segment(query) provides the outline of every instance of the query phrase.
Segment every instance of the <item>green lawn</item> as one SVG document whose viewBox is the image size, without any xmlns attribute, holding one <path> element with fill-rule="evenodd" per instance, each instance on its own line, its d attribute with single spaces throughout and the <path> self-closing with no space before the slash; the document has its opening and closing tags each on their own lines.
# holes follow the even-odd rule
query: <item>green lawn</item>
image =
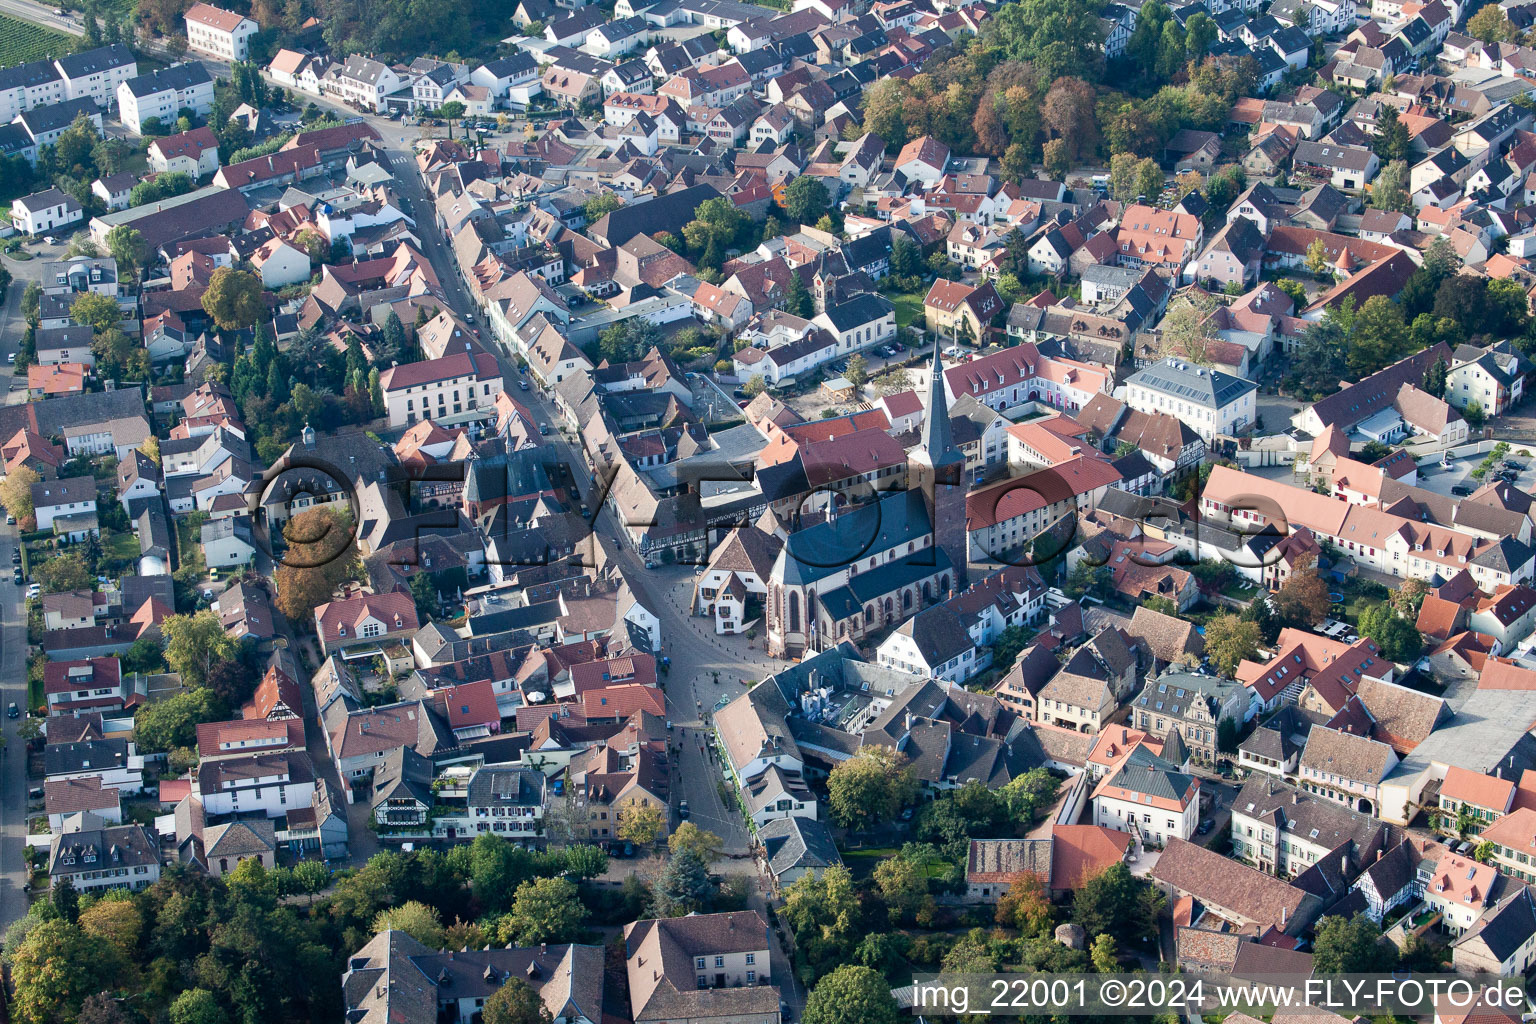
<svg viewBox="0 0 1536 1024">
<path fill-rule="evenodd" d="M 72 42 L 67 35 L 0 14 L 0 66 L 9 66 L 43 58 L 64 56 L 71 52 Z"/>
<path fill-rule="evenodd" d="M 918 293 L 902 293 L 888 292 L 883 294 L 895 305 L 895 315 L 898 326 L 906 327 L 915 324 L 922 326 L 924 322 L 924 294 Z"/>
<path fill-rule="evenodd" d="M 192 567 L 202 576 L 206 570 L 200 539 L 200 528 L 194 525 L 186 518 L 177 519 L 177 535 L 179 566 L 183 568 Z"/>
<path fill-rule="evenodd" d="M 110 559 L 131 562 L 137 560 L 141 552 L 138 540 L 129 532 L 112 534 L 103 540 L 102 545 L 103 554 Z"/>
</svg>

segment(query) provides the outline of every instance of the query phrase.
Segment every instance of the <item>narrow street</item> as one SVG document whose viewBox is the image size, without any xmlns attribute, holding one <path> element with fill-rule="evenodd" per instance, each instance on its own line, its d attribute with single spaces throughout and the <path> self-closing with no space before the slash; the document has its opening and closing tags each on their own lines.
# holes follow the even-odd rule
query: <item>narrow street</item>
<svg viewBox="0 0 1536 1024">
<path fill-rule="evenodd" d="M 3 718 L 4 746 L 0 751 L 0 923 L 7 924 L 26 914 L 29 904 L 25 889 L 28 879 L 24 858 L 24 847 L 27 828 L 26 759 L 25 745 L 17 734 L 23 719 Z M 0 705 L 7 706 L 14 701 L 19 709 L 27 707 L 26 628 L 21 588 L 6 577 L 0 580 L 0 669 Z M 19 542 L 15 526 L 2 526 L 0 531 L 0 558 L 7 561 Z"/>
</svg>

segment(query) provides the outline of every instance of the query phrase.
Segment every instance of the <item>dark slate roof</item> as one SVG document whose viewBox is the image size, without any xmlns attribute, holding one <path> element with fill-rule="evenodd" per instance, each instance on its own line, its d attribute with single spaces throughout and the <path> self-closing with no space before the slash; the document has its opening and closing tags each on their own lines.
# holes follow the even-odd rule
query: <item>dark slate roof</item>
<svg viewBox="0 0 1536 1024">
<path fill-rule="evenodd" d="M 112 44 L 88 51 L 62 56 L 55 61 L 64 76 L 75 79 L 127 66 L 135 63 L 135 58 L 129 49 L 123 44 Z"/>
<path fill-rule="evenodd" d="M 171 89 L 187 89 L 212 80 L 204 64 L 194 62 L 175 65 L 127 80 L 124 84 L 134 96 L 140 98 Z"/>
<path fill-rule="evenodd" d="M 873 293 L 863 293 L 848 301 L 832 306 L 826 310 L 826 316 L 839 331 L 846 331 L 873 322 L 894 311 L 894 305 L 883 296 Z"/>
<path fill-rule="evenodd" d="M 1456 945 L 1465 944 L 1479 939 L 1499 961 L 1505 961 L 1536 933 L 1536 898 L 1527 886 L 1519 886 L 1513 894 L 1491 912 L 1486 913 L 1466 935 L 1456 941 Z"/>
<path fill-rule="evenodd" d="M 1235 401 L 1247 392 L 1257 388 L 1255 382 L 1219 371 L 1207 369 L 1171 357 L 1140 371 L 1128 380 L 1158 391 L 1212 408 L 1221 408 Z"/>
<path fill-rule="evenodd" d="M 776 877 L 794 869 L 817 870 L 841 863 L 841 858 L 828 826 L 820 820 L 795 817 L 773 819 L 758 830 L 758 836 L 767 851 L 770 869 Z"/>
</svg>

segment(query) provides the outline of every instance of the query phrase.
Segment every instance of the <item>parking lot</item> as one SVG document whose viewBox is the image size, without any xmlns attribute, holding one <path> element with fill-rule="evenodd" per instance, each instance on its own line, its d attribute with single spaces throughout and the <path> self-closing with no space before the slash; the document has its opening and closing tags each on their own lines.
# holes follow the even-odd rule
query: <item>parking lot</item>
<svg viewBox="0 0 1536 1024">
<path fill-rule="evenodd" d="M 1486 459 L 1482 454 L 1451 461 L 1448 467 L 1433 459 L 1421 461 L 1418 468 L 1418 486 L 1442 495 L 1464 497 L 1497 478 L 1491 473 L 1482 480 L 1472 478 L 1471 473 Z M 1532 457 L 1532 448 L 1512 443 L 1510 452 L 1506 460 L 1521 468 L 1512 481 L 1516 488 L 1529 492 L 1536 488 L 1536 458 Z"/>
</svg>

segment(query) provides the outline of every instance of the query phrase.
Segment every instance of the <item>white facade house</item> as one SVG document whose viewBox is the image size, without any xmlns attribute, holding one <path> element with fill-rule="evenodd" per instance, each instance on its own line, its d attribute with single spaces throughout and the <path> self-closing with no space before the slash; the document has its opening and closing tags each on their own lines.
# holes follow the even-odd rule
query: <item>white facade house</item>
<svg viewBox="0 0 1536 1024">
<path fill-rule="evenodd" d="M 334 66 L 326 72 L 322 82 L 322 89 L 354 106 L 375 111 L 381 110 L 384 104 L 384 97 L 399 90 L 403 84 L 399 75 L 386 64 L 355 53 L 342 64 Z"/>
<path fill-rule="evenodd" d="M 50 884 L 62 884 L 66 879 L 77 892 L 94 893 L 116 888 L 139 890 L 155 883 L 160 877 L 160 853 L 158 843 L 144 826 L 136 824 L 105 827 L 101 818 L 88 811 L 66 818 L 63 832 L 54 836 L 51 843 L 48 866 Z"/>
<path fill-rule="evenodd" d="M 20 113 L 37 106 L 59 102 L 68 98 L 64 82 L 54 62 L 44 59 L 0 69 L 0 122 L 9 123 Z"/>
<path fill-rule="evenodd" d="M 504 391 L 504 383 L 494 357 L 482 351 L 450 353 L 441 358 L 391 367 L 381 375 L 381 385 L 391 427 L 404 427 L 426 418 L 440 419 L 472 410 L 483 410 L 487 416 L 492 415 L 497 393 Z"/>
<path fill-rule="evenodd" d="M 51 188 L 44 191 L 13 200 L 11 207 L 11 220 L 17 230 L 25 234 L 36 236 L 63 229 L 79 223 L 83 220 L 83 209 L 77 201 L 57 188 Z"/>
<path fill-rule="evenodd" d="M 204 126 L 186 132 L 154 140 L 148 147 L 147 154 L 150 169 L 160 173 L 178 172 L 187 174 L 197 180 L 205 179 L 218 171 L 220 166 L 218 142 L 211 129 Z"/>
<path fill-rule="evenodd" d="M 199 1 L 187 10 L 185 17 L 189 50 L 231 62 L 244 61 L 249 58 L 251 38 L 260 31 L 259 25 L 249 18 Z"/>
<path fill-rule="evenodd" d="M 32 485 L 32 497 L 38 530 L 51 529 L 56 518 L 97 512 L 94 477 L 83 477 L 39 482 Z"/>
<path fill-rule="evenodd" d="M 1140 371 L 1127 379 L 1125 403 L 1131 408 L 1148 413 L 1168 413 L 1188 424 L 1209 444 L 1217 435 L 1238 435 L 1252 428 L 1255 422 L 1257 385 L 1249 380 L 1170 357 Z"/>
<path fill-rule="evenodd" d="M 183 110 L 190 110 L 194 116 L 203 117 L 211 112 L 214 92 L 213 81 L 206 68 L 201 63 L 185 63 L 123 81 L 117 88 L 117 97 L 121 119 L 124 125 L 136 134 L 143 134 L 142 125 L 151 118 L 157 118 L 162 125 L 173 125 Z"/>
<path fill-rule="evenodd" d="M 1097 784 L 1092 797 L 1093 824 L 1131 833 L 1146 841 L 1162 845 L 1175 838 L 1188 840 L 1196 834 L 1200 810 L 1200 784 L 1197 778 L 1178 771 L 1172 765 L 1138 745 Z"/>
<path fill-rule="evenodd" d="M 308 280 L 311 274 L 311 262 L 307 253 L 281 237 L 274 237 L 257 249 L 250 258 L 251 265 L 261 278 L 264 289 L 275 290 L 293 284 Z"/>
<path fill-rule="evenodd" d="M 263 754 L 207 760 L 199 766 L 196 784 L 207 814 L 261 813 L 270 818 L 281 816 L 293 810 L 312 806 L 315 794 L 315 780 L 312 766 L 307 755 L 301 752 Z"/>
<path fill-rule="evenodd" d="M 116 103 L 116 90 L 121 83 L 138 76 L 137 63 L 131 51 L 123 44 L 111 44 L 97 49 L 58 58 L 54 61 L 64 88 L 64 98 L 73 99 L 90 97 L 103 109 L 111 108 Z"/>
</svg>

